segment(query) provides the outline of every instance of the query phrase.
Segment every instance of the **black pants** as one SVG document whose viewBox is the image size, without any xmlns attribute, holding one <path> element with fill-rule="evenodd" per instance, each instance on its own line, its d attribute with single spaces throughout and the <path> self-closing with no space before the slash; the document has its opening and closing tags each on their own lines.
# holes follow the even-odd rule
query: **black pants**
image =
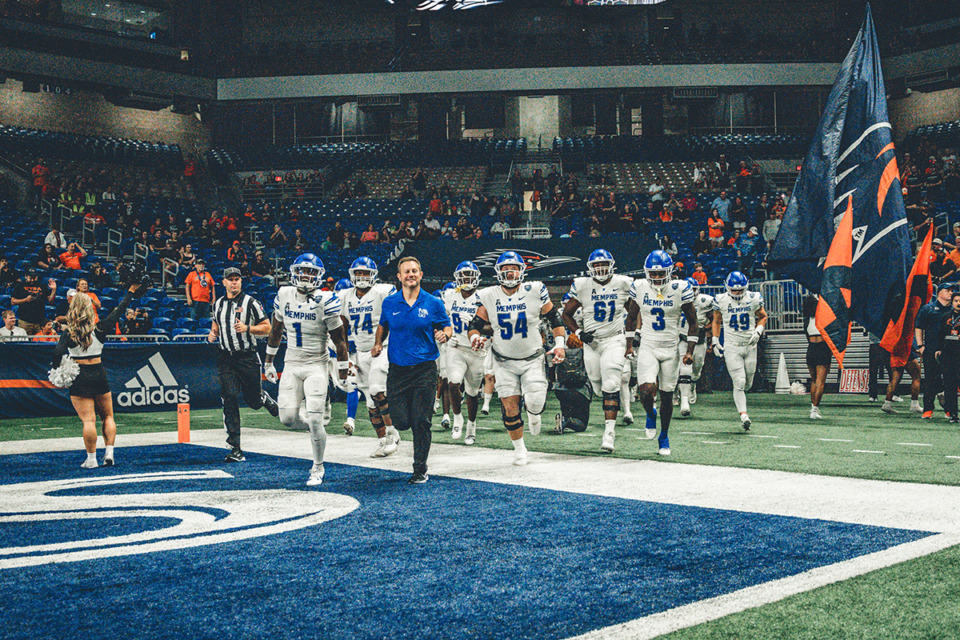
<svg viewBox="0 0 960 640">
<path fill-rule="evenodd" d="M 240 447 L 240 428 L 239 397 L 241 393 L 247 405 L 254 410 L 262 407 L 261 364 L 257 352 L 240 352 L 232 353 L 219 349 L 217 362 L 225 426 L 228 432 L 227 443 L 232 447 Z"/>
<path fill-rule="evenodd" d="M 411 429 L 413 434 L 414 454 L 413 468 L 415 473 L 426 473 L 428 456 L 432 439 L 431 431 L 433 410 L 437 384 L 437 366 L 433 360 L 415 365 L 407 366 L 389 365 L 387 381 L 387 394 L 393 426 L 399 430 Z"/>
<path fill-rule="evenodd" d="M 891 380 L 890 357 L 890 353 L 884 349 L 878 344 L 870 344 L 869 351 L 869 398 L 878 398 L 878 388 L 879 378 L 882 372 L 886 369 L 887 375 L 887 380 Z"/>
<path fill-rule="evenodd" d="M 944 410 L 954 416 L 958 415 L 958 385 L 960 385 L 960 343 L 953 341 L 944 341 L 939 365 L 942 376 L 944 395 Z"/>
<path fill-rule="evenodd" d="M 941 363 L 936 360 L 935 350 L 928 347 L 924 350 L 922 359 L 923 363 L 923 408 L 924 412 L 935 410 L 935 399 L 937 394 L 944 389 L 943 380 L 944 375 L 941 367 Z"/>
</svg>

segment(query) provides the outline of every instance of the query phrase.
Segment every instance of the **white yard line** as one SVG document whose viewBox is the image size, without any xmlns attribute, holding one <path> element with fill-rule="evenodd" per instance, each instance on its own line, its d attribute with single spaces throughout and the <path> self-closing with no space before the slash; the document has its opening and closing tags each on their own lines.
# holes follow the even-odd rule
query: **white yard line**
<svg viewBox="0 0 960 640">
<path fill-rule="evenodd" d="M 854 441 L 850 439 L 844 439 L 822 438 L 818 438 L 819 441 L 826 442 L 832 442 L 851 443 Z"/>
<path fill-rule="evenodd" d="M 702 444 L 719 445 L 725 445 L 730 444 L 729 442 L 725 441 L 701 441 Z"/>
<path fill-rule="evenodd" d="M 855 449 L 851 452 L 858 453 L 879 454 L 885 454 L 885 452 L 884 451 L 872 450 L 861 450 Z"/>
<path fill-rule="evenodd" d="M 771 445 L 775 448 L 796 449 L 800 449 L 801 447 L 797 445 L 782 445 L 776 444 L 778 445 Z"/>
<path fill-rule="evenodd" d="M 898 442 L 897 445 L 904 446 L 911 446 L 926 447 L 930 447 L 934 446 L 932 444 L 922 443 L 916 443 Z"/>
</svg>

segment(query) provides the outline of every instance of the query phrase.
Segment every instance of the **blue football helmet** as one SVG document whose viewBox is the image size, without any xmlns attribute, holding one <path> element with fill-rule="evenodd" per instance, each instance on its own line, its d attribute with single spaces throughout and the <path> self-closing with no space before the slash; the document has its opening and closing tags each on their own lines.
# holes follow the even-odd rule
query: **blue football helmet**
<svg viewBox="0 0 960 640">
<path fill-rule="evenodd" d="M 673 269 L 673 261 L 669 254 L 662 250 L 655 250 L 650 253 L 645 260 L 644 265 L 645 276 L 648 283 L 651 286 L 658 289 L 667 285 L 671 280 L 671 276 Z"/>
<path fill-rule="evenodd" d="M 727 292 L 733 300 L 738 300 L 742 299 L 749 285 L 749 280 L 746 275 L 739 271 L 732 271 L 727 277 L 725 281 L 725 285 Z"/>
<path fill-rule="evenodd" d="M 352 284 L 359 289 L 365 290 L 370 288 L 375 284 L 378 273 L 378 268 L 376 263 L 369 257 L 363 256 L 356 259 L 348 270 Z"/>
<path fill-rule="evenodd" d="M 572 297 L 571 293 L 567 291 L 563 296 L 561 301 L 564 306 Z"/>
<path fill-rule="evenodd" d="M 321 260 L 315 255 L 311 253 L 305 253 L 298 256 L 290 266 L 291 282 L 301 293 L 309 293 L 317 289 L 322 285 L 325 272 L 324 266 Z"/>
<path fill-rule="evenodd" d="M 699 293 L 699 288 L 700 286 L 696 279 L 689 277 L 685 279 L 691 286 L 693 290 L 695 295 Z"/>
<path fill-rule="evenodd" d="M 433 291 L 432 295 L 438 298 L 440 298 L 442 294 L 442 290 L 440 289 L 438 289 Z"/>
<path fill-rule="evenodd" d="M 613 275 L 614 271 L 615 260 L 610 252 L 604 249 L 597 249 L 592 252 L 587 260 L 587 264 L 588 272 L 593 279 L 599 282 L 605 282 Z"/>
<path fill-rule="evenodd" d="M 448 282 L 443 286 L 442 290 L 445 291 L 456 288 L 456 284 L 453 282 Z"/>
<path fill-rule="evenodd" d="M 334 291 L 339 292 L 348 289 L 354 286 L 350 278 L 342 278 L 336 283 Z"/>
<path fill-rule="evenodd" d="M 480 271 L 477 265 L 470 261 L 464 261 L 456 266 L 454 273 L 454 279 L 459 287 L 463 290 L 472 291 L 478 287 L 480 280 Z"/>
<path fill-rule="evenodd" d="M 518 287 L 522 282 L 524 278 L 526 267 L 525 261 L 516 251 L 505 251 L 497 260 L 495 264 L 495 272 L 499 283 L 505 287 L 510 288 Z M 516 266 L 518 269 L 504 269 L 509 266 Z"/>
</svg>

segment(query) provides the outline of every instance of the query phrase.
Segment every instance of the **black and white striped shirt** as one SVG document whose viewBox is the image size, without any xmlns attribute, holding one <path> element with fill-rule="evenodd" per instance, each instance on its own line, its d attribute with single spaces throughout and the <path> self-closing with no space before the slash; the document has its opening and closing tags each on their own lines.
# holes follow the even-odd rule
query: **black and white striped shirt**
<svg viewBox="0 0 960 640">
<path fill-rule="evenodd" d="M 232 353 L 256 350 L 256 337 L 247 332 L 238 335 L 234 328 L 234 324 L 239 321 L 246 325 L 251 326 L 257 325 L 267 318 L 262 305 L 257 300 L 242 292 L 234 298 L 222 297 L 217 300 L 214 306 L 213 319 L 219 327 L 218 344 L 221 349 Z"/>
</svg>

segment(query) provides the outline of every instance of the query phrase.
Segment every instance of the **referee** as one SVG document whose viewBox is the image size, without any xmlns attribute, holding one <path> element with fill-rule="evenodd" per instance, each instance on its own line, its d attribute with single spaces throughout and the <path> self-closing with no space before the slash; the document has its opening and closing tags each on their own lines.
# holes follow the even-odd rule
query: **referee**
<svg viewBox="0 0 960 640">
<path fill-rule="evenodd" d="M 437 344 L 446 342 L 452 334 L 451 321 L 440 299 L 422 290 L 420 286 L 422 273 L 419 261 L 411 256 L 400 259 L 398 267 L 398 278 L 402 286 L 401 290 L 384 299 L 374 345 L 371 351 L 372 357 L 378 357 L 383 349 L 383 342 L 392 334 L 387 352 L 389 365 L 387 381 L 387 398 L 394 425 L 398 430 L 412 429 L 414 448 L 413 474 L 407 481 L 413 485 L 427 482 L 427 459 L 431 443 L 431 423 L 437 383 L 437 360 L 439 356 Z"/>
<path fill-rule="evenodd" d="M 218 346 L 217 362 L 225 426 L 227 431 L 227 443 L 232 451 L 225 457 L 225 462 L 243 462 L 245 458 L 240 445 L 240 430 L 239 395 L 241 391 L 247 405 L 254 410 L 264 407 L 275 417 L 279 414 L 277 404 L 261 387 L 261 365 L 255 336 L 266 336 L 270 330 L 270 322 L 259 302 L 242 291 L 241 271 L 233 266 L 223 272 L 223 284 L 227 295 L 218 299 L 214 305 L 212 328 L 207 340 Z"/>
</svg>

